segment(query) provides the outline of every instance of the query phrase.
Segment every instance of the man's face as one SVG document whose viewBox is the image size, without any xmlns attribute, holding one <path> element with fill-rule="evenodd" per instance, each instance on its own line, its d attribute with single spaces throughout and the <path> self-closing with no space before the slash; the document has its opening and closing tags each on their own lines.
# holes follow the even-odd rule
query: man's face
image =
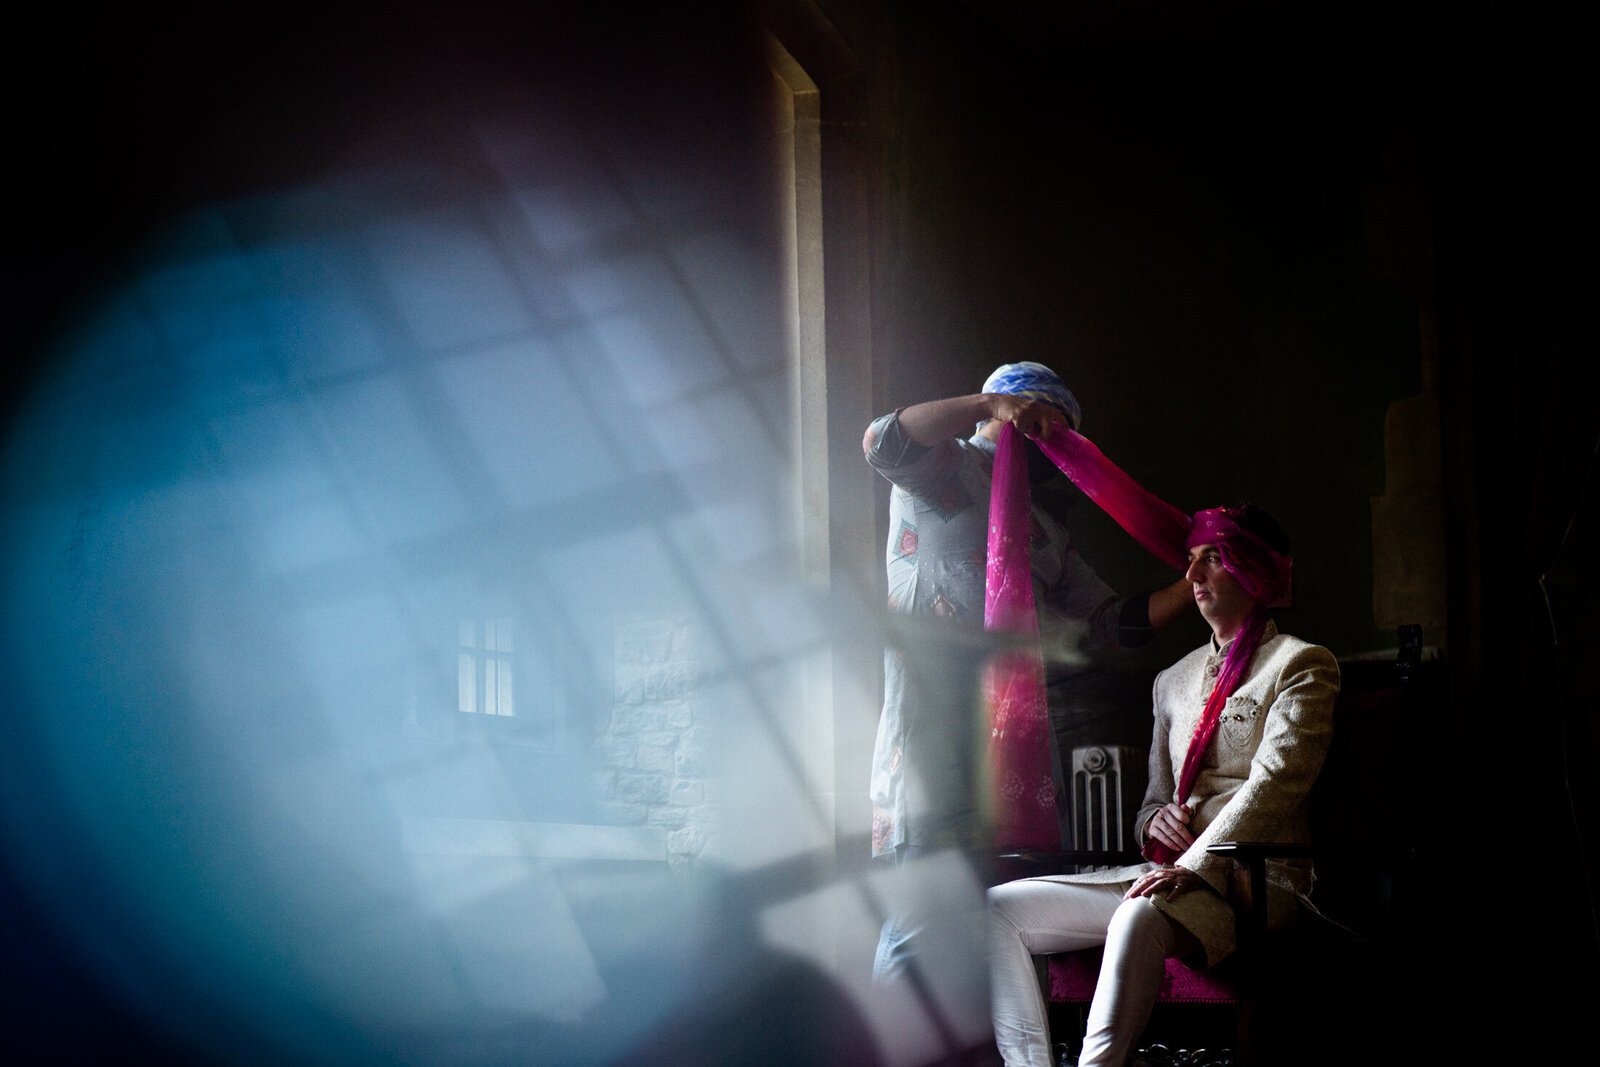
<svg viewBox="0 0 1600 1067">
<path fill-rule="evenodd" d="M 1254 610 L 1255 602 L 1224 567 L 1217 545 L 1204 543 L 1189 550 L 1189 568 L 1184 577 L 1192 583 L 1196 603 L 1202 615 L 1221 639 L 1230 638 Z"/>
</svg>

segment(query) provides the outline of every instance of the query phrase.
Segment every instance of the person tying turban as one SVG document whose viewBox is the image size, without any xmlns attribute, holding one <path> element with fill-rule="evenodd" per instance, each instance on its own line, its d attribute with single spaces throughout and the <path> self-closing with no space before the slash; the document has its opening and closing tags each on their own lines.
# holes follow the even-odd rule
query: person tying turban
<svg viewBox="0 0 1600 1067">
<path fill-rule="evenodd" d="M 963 634 L 983 628 L 993 469 L 1001 430 L 1009 427 L 1044 442 L 1074 432 L 1082 420 L 1078 401 L 1056 373 L 1037 362 L 1000 365 L 978 393 L 917 404 L 873 420 L 862 443 L 868 463 L 891 483 L 886 569 L 890 610 Z M 1027 724 L 1035 732 L 1008 739 L 1027 748 L 1031 758 L 1008 765 L 999 787 L 1008 799 L 997 839 L 982 840 L 974 776 L 973 725 L 977 679 L 973 661 L 917 640 L 892 643 L 886 652 L 884 697 L 872 763 L 873 855 L 902 863 L 957 847 L 1060 847 L 1042 708 Z M 1065 526 L 1044 508 L 1022 503 L 1023 583 L 1030 586 L 1028 618 L 1062 644 L 1073 640 L 1094 648 L 1138 647 L 1194 603 L 1183 580 L 1149 594 L 1121 598 L 1074 549 Z M 899 977 L 923 936 L 924 914 L 914 905 L 884 922 L 873 972 L 881 980 Z M 1036 483 L 1059 473 L 1036 445 L 1024 444 L 1029 478 Z"/>
</svg>

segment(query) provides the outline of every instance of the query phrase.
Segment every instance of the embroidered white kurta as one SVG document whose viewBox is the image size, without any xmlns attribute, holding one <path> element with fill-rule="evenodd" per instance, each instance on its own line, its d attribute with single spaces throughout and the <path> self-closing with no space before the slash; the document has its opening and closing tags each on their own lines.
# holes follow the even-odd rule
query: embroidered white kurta
<svg viewBox="0 0 1600 1067">
<path fill-rule="evenodd" d="M 889 607 L 898 613 L 953 620 L 974 630 L 982 630 L 990 489 L 995 444 L 976 434 L 966 441 L 952 438 L 931 447 L 920 446 L 902 431 L 897 413 L 880 417 L 869 426 L 862 445 L 868 462 L 892 484 L 886 562 Z M 912 672 L 899 649 L 889 648 L 885 662 L 885 693 L 873 759 L 870 789 L 874 812 L 873 854 L 884 855 L 905 844 L 944 846 L 959 843 L 955 835 L 971 821 L 967 800 L 970 752 L 957 736 L 964 724 L 945 720 L 971 712 L 978 705 L 974 692 L 949 692 L 962 684 L 960 665 L 950 661 L 925 663 Z M 1033 508 L 1030 552 L 1035 596 L 1045 634 L 1075 628 L 1092 648 L 1116 645 L 1119 599 L 1074 549 L 1066 530 L 1043 510 Z"/>
</svg>

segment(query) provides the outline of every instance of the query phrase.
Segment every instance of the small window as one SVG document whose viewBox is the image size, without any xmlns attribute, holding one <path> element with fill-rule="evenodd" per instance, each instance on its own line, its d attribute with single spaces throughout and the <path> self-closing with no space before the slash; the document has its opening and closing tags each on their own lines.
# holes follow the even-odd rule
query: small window
<svg viewBox="0 0 1600 1067">
<path fill-rule="evenodd" d="M 474 619 L 460 621 L 458 657 L 458 712 L 508 717 L 515 716 L 513 680 L 514 672 L 514 640 L 512 619 Z"/>
</svg>

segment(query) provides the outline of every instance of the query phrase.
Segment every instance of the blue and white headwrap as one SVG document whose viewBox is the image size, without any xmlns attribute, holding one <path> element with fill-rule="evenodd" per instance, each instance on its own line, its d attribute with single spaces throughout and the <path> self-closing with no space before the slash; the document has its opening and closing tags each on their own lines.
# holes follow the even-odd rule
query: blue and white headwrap
<svg viewBox="0 0 1600 1067">
<path fill-rule="evenodd" d="M 1050 404 L 1064 415 L 1075 431 L 1081 423 L 1081 410 L 1075 397 L 1058 375 L 1049 368 L 1039 363 L 1025 361 L 999 366 L 985 382 L 981 392 L 1025 396 Z"/>
</svg>

